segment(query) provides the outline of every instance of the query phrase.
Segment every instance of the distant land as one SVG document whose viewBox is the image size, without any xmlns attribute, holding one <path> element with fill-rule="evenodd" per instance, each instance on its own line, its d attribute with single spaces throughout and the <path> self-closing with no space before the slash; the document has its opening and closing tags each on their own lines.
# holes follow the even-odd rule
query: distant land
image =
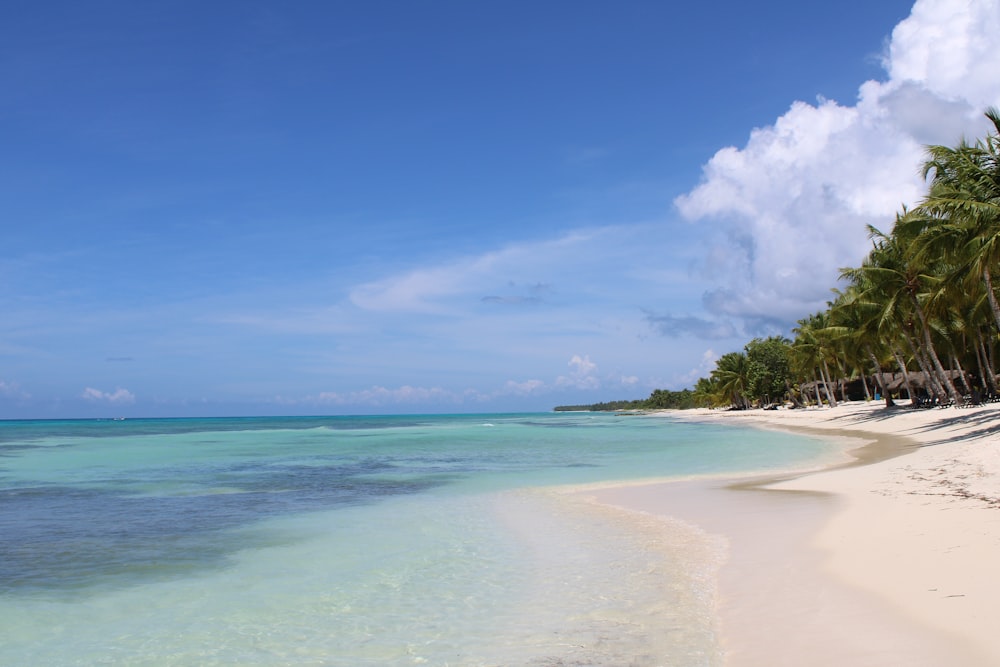
<svg viewBox="0 0 1000 667">
<path fill-rule="evenodd" d="M 657 389 L 646 399 L 610 401 L 586 405 L 576 405 L 556 406 L 553 410 L 557 412 L 568 411 L 587 411 L 610 412 L 629 410 L 689 409 L 698 407 L 696 393 L 689 389 L 674 391 Z"/>
</svg>

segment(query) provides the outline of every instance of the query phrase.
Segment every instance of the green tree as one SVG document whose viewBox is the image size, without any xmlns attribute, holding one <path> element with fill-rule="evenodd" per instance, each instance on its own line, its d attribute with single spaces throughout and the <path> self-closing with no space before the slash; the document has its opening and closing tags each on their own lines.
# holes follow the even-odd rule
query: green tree
<svg viewBox="0 0 1000 667">
<path fill-rule="evenodd" d="M 963 141 L 956 147 L 932 146 L 927 149 L 929 157 L 924 166 L 924 175 L 932 178 L 928 194 L 915 211 L 930 218 L 927 228 L 917 241 L 917 249 L 957 259 L 959 277 L 981 282 L 996 325 L 1000 328 L 1000 306 L 993 287 L 994 273 L 1000 265 L 1000 111 L 992 107 L 985 113 L 997 131 L 972 145 Z"/>
<path fill-rule="evenodd" d="M 746 409 L 750 406 L 748 395 L 749 380 L 746 354 L 739 352 L 731 352 L 721 356 L 716 364 L 716 368 L 711 372 L 711 379 L 715 383 L 720 404 L 726 401 L 735 407 Z"/>
<path fill-rule="evenodd" d="M 820 387 L 822 387 L 830 407 L 836 407 L 837 403 L 830 386 L 831 381 L 828 360 L 831 354 L 828 341 L 831 335 L 826 330 L 828 322 L 828 313 L 820 312 L 798 321 L 798 326 L 792 330 L 796 337 L 791 347 L 791 360 L 794 367 L 801 376 L 812 379 L 817 404 L 821 404 Z"/>
<path fill-rule="evenodd" d="M 787 381 L 790 375 L 790 341 L 781 336 L 774 336 L 764 339 L 756 338 L 746 345 L 745 350 L 747 361 L 747 393 L 750 398 L 762 404 L 779 401 L 786 391 Z"/>
<path fill-rule="evenodd" d="M 869 230 L 873 243 L 873 249 L 859 268 L 842 270 L 841 276 L 863 286 L 884 304 L 884 317 L 901 316 L 916 329 L 917 341 L 909 341 L 915 355 L 925 355 L 928 378 L 934 378 L 943 393 L 955 404 L 960 404 L 962 400 L 944 368 L 933 342 L 931 319 L 925 307 L 939 291 L 942 279 L 930 262 L 920 260 L 919 256 L 911 252 L 913 240 L 901 231 L 909 229 L 909 213 L 905 212 L 897 218 L 897 226 L 890 235 L 870 226 Z"/>
<path fill-rule="evenodd" d="M 692 394 L 693 407 L 717 407 L 718 403 L 719 393 L 717 382 L 709 378 L 699 378 L 695 384 L 694 390 Z"/>
</svg>

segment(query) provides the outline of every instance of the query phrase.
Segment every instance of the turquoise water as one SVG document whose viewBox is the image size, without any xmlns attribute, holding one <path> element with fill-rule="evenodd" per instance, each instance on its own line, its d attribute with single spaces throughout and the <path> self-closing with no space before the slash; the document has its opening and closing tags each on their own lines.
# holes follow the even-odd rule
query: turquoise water
<svg viewBox="0 0 1000 667">
<path fill-rule="evenodd" d="M 598 511 L 576 497 L 556 492 L 560 487 L 628 479 L 696 476 L 787 468 L 833 456 L 834 448 L 823 441 L 770 432 L 677 422 L 663 417 L 574 414 L 3 422 L 0 430 L 0 665 L 125 664 L 129 665 L 282 664 L 346 665 L 712 665 L 720 661 L 711 595 L 720 546 L 690 526 L 624 520 L 610 510 Z"/>
</svg>

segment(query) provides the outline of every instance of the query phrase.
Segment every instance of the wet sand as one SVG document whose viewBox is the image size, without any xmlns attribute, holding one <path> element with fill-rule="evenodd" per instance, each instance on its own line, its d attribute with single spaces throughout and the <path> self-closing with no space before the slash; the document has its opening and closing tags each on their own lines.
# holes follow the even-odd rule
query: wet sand
<svg viewBox="0 0 1000 667">
<path fill-rule="evenodd" d="M 727 665 L 1000 665 L 1000 634 L 994 627 L 1000 612 L 1000 577 L 995 573 L 1000 553 L 1000 404 L 965 409 L 887 410 L 879 403 L 853 403 L 825 409 L 730 412 L 700 410 L 669 413 L 671 417 L 800 432 L 822 437 L 845 438 L 855 460 L 823 471 L 747 480 L 672 482 L 622 486 L 585 492 L 599 502 L 652 516 L 678 518 L 726 540 L 728 557 L 719 574 L 717 604 Z"/>
</svg>

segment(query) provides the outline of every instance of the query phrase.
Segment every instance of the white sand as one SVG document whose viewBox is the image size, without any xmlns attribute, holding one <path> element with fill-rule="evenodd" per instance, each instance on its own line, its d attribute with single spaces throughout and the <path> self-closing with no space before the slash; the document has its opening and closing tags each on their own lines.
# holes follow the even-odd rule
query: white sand
<svg viewBox="0 0 1000 667">
<path fill-rule="evenodd" d="M 882 403 L 851 403 L 828 409 L 728 412 L 701 410 L 669 413 L 676 418 L 754 424 L 762 427 L 864 437 L 868 443 L 880 437 L 882 446 L 919 445 L 904 455 L 874 463 L 813 473 L 766 484 L 766 489 L 728 489 L 724 483 L 667 483 L 609 489 L 595 493 L 599 501 L 629 509 L 687 520 L 728 540 L 730 556 L 720 576 L 719 605 L 729 665 L 1000 665 L 1000 456 L 1000 403 L 967 409 L 885 410 Z"/>
</svg>

